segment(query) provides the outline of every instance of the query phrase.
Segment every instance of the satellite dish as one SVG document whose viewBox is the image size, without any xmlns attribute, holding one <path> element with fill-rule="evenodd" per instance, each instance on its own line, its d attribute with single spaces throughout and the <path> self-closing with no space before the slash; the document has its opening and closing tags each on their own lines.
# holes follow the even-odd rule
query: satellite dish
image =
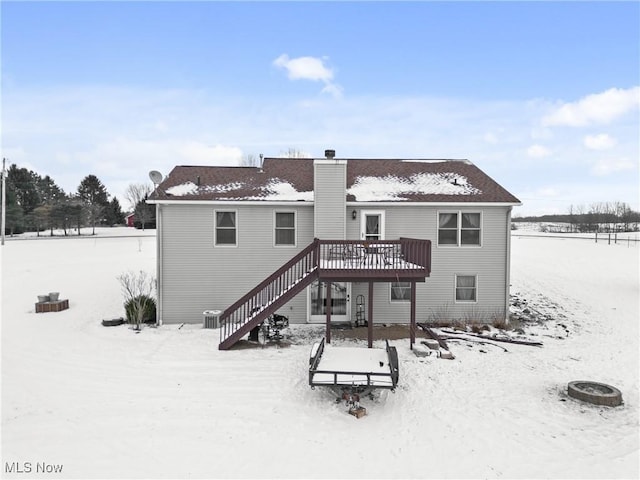
<svg viewBox="0 0 640 480">
<path fill-rule="evenodd" d="M 163 176 L 160 172 L 153 170 L 149 172 L 149 177 L 154 184 L 156 185 L 160 184 L 163 180 Z"/>
</svg>

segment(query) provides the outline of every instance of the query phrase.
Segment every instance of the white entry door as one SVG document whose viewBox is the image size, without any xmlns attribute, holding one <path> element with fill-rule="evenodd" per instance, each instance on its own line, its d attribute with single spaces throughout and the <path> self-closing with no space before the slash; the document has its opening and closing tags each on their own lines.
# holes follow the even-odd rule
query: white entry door
<svg viewBox="0 0 640 480">
<path fill-rule="evenodd" d="M 385 211 L 371 211 L 363 210 L 361 216 L 361 240 L 384 240 L 385 221 L 384 216 Z"/>
<path fill-rule="evenodd" d="M 346 282 L 331 282 L 331 322 L 350 322 L 350 294 L 351 284 Z M 309 323 L 325 323 L 327 310 L 327 283 L 315 280 L 309 288 Z"/>
</svg>

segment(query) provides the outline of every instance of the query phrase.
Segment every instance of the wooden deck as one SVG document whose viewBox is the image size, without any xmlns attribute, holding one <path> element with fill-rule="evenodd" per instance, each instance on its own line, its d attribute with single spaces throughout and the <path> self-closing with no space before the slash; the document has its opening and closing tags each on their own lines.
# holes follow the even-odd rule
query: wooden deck
<svg viewBox="0 0 640 480">
<path fill-rule="evenodd" d="M 220 317 L 221 327 L 221 336 L 220 349 L 228 349 L 243 336 L 294 297 L 315 280 L 326 282 L 368 282 L 370 286 L 370 296 L 373 282 L 399 282 L 403 281 L 412 283 L 412 299 L 415 295 L 415 282 L 423 282 L 430 275 L 431 265 L 431 244 L 429 240 L 401 238 L 397 240 L 364 241 L 352 240 L 315 240 L 290 260 L 224 311 Z M 415 312 L 415 300 L 412 300 L 412 320 Z M 372 312 L 372 298 L 370 298 L 368 310 Z M 327 342 L 330 342 L 330 332 L 327 326 Z M 326 325 L 330 324 L 329 313 Z"/>
</svg>

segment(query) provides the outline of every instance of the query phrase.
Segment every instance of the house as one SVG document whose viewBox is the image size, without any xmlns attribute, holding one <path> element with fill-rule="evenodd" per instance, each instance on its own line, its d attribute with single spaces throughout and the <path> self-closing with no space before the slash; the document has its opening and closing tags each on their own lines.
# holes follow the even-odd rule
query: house
<svg viewBox="0 0 640 480">
<path fill-rule="evenodd" d="M 156 205 L 157 231 L 158 324 L 202 322 L 203 310 L 222 310 L 221 349 L 229 347 L 275 311 L 288 316 L 291 323 L 326 323 L 328 337 L 330 323 L 367 319 L 371 338 L 373 323 L 387 323 L 444 322 L 458 319 L 482 322 L 506 321 L 509 299 L 510 241 L 511 210 L 521 202 L 468 160 L 336 159 L 333 150 L 327 150 L 323 159 L 265 158 L 260 167 L 229 167 L 175 166 L 147 202 Z"/>
</svg>

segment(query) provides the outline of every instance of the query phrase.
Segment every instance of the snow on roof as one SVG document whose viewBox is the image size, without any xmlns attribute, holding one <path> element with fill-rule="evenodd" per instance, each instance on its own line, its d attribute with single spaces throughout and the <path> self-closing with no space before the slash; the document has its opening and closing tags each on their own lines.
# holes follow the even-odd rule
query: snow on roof
<svg viewBox="0 0 640 480">
<path fill-rule="evenodd" d="M 173 196 L 182 196 L 194 194 L 198 191 L 198 186 L 194 183 L 189 181 L 189 182 L 184 183 L 168 188 L 166 191 L 167 194 Z"/>
<path fill-rule="evenodd" d="M 261 200 L 294 201 L 314 201 L 314 191 L 304 191 L 300 192 L 295 189 L 291 183 L 277 179 L 276 178 L 260 189 L 266 194 L 247 198 L 247 200 Z"/>
<path fill-rule="evenodd" d="M 252 196 L 233 197 L 228 199 L 243 200 L 263 200 L 286 201 L 314 201 L 314 191 L 297 191 L 291 183 L 278 179 L 274 179 L 266 185 L 259 187 L 261 194 Z M 226 193 L 241 190 L 248 186 L 243 182 L 234 182 L 225 184 L 209 185 L 203 185 L 199 186 L 189 181 L 167 189 L 166 193 L 175 197 L 208 193 Z"/>
<path fill-rule="evenodd" d="M 205 185 L 199 186 L 192 182 L 188 181 L 188 182 L 171 187 L 166 190 L 166 193 L 172 196 L 181 196 L 192 195 L 200 193 L 224 193 L 244 188 L 245 184 L 241 182 L 234 182 L 225 184 L 213 185 Z"/>
<path fill-rule="evenodd" d="M 347 190 L 348 194 L 354 195 L 357 201 L 391 201 L 404 200 L 403 195 L 414 194 L 472 195 L 482 193 L 480 190 L 470 185 L 466 177 L 452 173 L 419 173 L 406 178 L 402 178 L 390 175 L 384 177 L 364 176 L 357 177 L 352 187 Z"/>
</svg>

